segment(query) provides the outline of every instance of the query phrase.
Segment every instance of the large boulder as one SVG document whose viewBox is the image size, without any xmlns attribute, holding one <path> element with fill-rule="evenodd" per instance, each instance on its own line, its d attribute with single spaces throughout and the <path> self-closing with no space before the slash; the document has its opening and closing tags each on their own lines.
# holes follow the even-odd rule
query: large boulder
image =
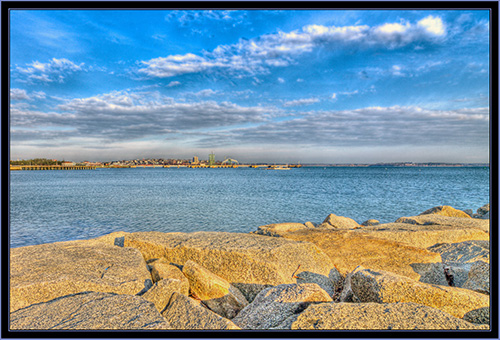
<svg viewBox="0 0 500 340">
<path fill-rule="evenodd" d="M 86 291 L 107 292 L 133 295 L 144 291 L 152 285 L 151 277 L 141 253 L 136 249 L 119 247 L 100 242 L 73 241 L 16 248 L 10 249 L 10 310 L 13 311 L 35 303 L 48 301 L 58 297 Z"/>
<path fill-rule="evenodd" d="M 476 261 L 472 266 L 468 274 L 468 280 L 464 283 L 463 288 L 472 290 L 481 293 L 490 295 L 490 265 L 482 261 Z"/>
<path fill-rule="evenodd" d="M 463 330 L 486 329 L 488 327 L 475 325 L 436 309 L 415 303 L 322 303 L 309 306 L 306 310 L 297 317 L 297 320 L 292 323 L 291 329 L 296 330 Z"/>
<path fill-rule="evenodd" d="M 387 272 L 368 269 L 358 267 L 350 277 L 351 290 L 360 302 L 392 303 L 395 302 L 413 302 L 439 309 L 456 317 L 461 318 L 469 311 L 480 308 L 489 306 L 489 296 L 461 288 L 433 285 L 416 281 L 406 277 Z"/>
<path fill-rule="evenodd" d="M 192 261 L 188 260 L 184 265 L 183 272 L 189 281 L 191 294 L 196 296 L 212 311 L 226 318 L 231 319 L 237 315 L 248 303 L 248 302 L 241 292 L 227 281 Z"/>
<path fill-rule="evenodd" d="M 243 309 L 232 321 L 243 329 L 263 329 L 282 328 L 281 324 L 292 316 L 296 316 L 300 313 L 312 303 L 327 302 L 331 302 L 332 299 L 327 292 L 320 288 L 317 284 L 309 283 L 303 284 L 285 284 L 263 290 L 256 297 L 253 302 Z"/>
<path fill-rule="evenodd" d="M 489 240 L 489 234 L 481 229 L 465 227 L 457 227 L 449 225 L 421 225 L 402 223 L 388 223 L 375 226 L 367 226 L 354 232 L 366 233 L 372 237 L 383 239 L 391 240 L 407 244 L 416 247 L 427 248 L 438 243 L 453 243 L 472 240 Z"/>
<path fill-rule="evenodd" d="M 379 221 L 375 219 L 370 219 L 368 220 L 367 220 L 360 225 L 363 226 L 373 226 L 380 225 L 380 221 Z"/>
<path fill-rule="evenodd" d="M 174 292 L 182 294 L 186 296 L 188 295 L 182 282 L 182 281 L 175 279 L 168 279 L 168 278 L 156 282 L 149 290 L 142 295 L 143 298 L 153 303 L 159 312 L 162 312 L 165 308 Z"/>
<path fill-rule="evenodd" d="M 171 298 L 167 308 L 162 312 L 162 316 L 167 320 L 173 329 L 184 330 L 228 330 L 241 329 L 231 321 L 215 313 L 204 307 L 198 302 L 190 298 L 178 293 L 174 293 Z"/>
<path fill-rule="evenodd" d="M 468 214 L 463 211 L 459 210 L 456 209 L 450 206 L 438 206 L 425 211 L 418 215 L 425 215 L 434 214 L 446 216 L 450 217 L 471 218 Z"/>
<path fill-rule="evenodd" d="M 360 226 L 357 222 L 350 218 L 341 216 L 338 216 L 334 214 L 331 214 L 327 216 L 327 217 L 319 227 L 321 228 L 336 229 L 355 229 L 360 227 Z"/>
<path fill-rule="evenodd" d="M 482 230 L 489 233 L 490 224 L 489 220 L 483 219 L 466 218 L 456 217 L 450 217 L 441 215 L 433 214 L 424 215 L 405 217 L 401 217 L 394 222 L 399 223 L 405 223 L 419 225 L 432 225 L 451 226 L 459 228 L 474 228 Z"/>
<path fill-rule="evenodd" d="M 189 260 L 197 263 L 217 275 L 226 280 L 240 290 L 249 302 L 263 289 L 283 283 L 296 283 L 292 275 L 307 271 L 328 277 L 333 265 L 327 255 L 313 244 L 306 242 L 299 242 L 282 238 L 268 237 L 260 235 L 222 232 L 167 233 L 155 232 L 139 232 L 126 235 L 124 239 L 124 246 L 137 248 L 146 260 L 157 258 L 162 258 L 177 265 L 183 265 Z"/>
<path fill-rule="evenodd" d="M 148 263 L 148 265 L 151 269 L 151 276 L 154 283 L 158 282 L 164 279 L 171 279 L 180 280 L 182 288 L 181 294 L 188 295 L 189 291 L 189 281 L 182 272 L 182 270 L 175 266 L 170 264 L 164 259 L 158 259 Z"/>
<path fill-rule="evenodd" d="M 98 292 L 85 292 L 57 298 L 53 300 L 29 306 L 10 313 L 10 330 L 154 330 L 171 328 L 167 321 L 162 317 L 153 304 L 141 297 L 132 295 L 120 295 Z"/>
<path fill-rule="evenodd" d="M 488 307 L 483 307 L 466 313 L 463 318 L 465 321 L 476 324 L 482 324 L 489 325 L 490 323 L 490 308 Z"/>
<path fill-rule="evenodd" d="M 310 225 L 306 226 L 305 224 L 299 223 L 277 223 L 275 224 L 270 224 L 262 226 L 259 226 L 257 230 L 250 233 L 256 234 L 279 237 L 279 233 L 283 232 L 293 231 L 297 230 L 310 228 Z"/>
<path fill-rule="evenodd" d="M 295 232 L 283 233 L 282 236 L 289 239 L 314 243 L 328 255 L 331 261 L 343 277 L 351 272 L 359 265 L 376 269 L 386 270 L 418 280 L 423 277 L 427 277 L 430 272 L 440 271 L 444 279 L 442 271 L 441 256 L 424 249 L 414 247 L 398 242 L 373 237 L 361 232 L 346 230 L 331 230 L 316 228 L 318 229 L 300 230 Z"/>
</svg>

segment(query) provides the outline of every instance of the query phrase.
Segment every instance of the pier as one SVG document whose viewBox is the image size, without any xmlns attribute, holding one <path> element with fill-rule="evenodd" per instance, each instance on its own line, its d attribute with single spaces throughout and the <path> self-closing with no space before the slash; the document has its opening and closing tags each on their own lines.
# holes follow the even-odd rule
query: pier
<svg viewBox="0 0 500 340">
<path fill-rule="evenodd" d="M 9 170 L 92 170 L 96 169 L 96 166 L 78 166 L 76 165 L 72 166 L 50 165 L 21 165 L 15 166 L 11 165 Z"/>
</svg>

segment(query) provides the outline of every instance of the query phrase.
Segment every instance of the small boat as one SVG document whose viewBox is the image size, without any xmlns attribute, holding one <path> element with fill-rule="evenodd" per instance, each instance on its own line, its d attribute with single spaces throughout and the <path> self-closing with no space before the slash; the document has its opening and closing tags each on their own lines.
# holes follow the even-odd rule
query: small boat
<svg viewBox="0 0 500 340">
<path fill-rule="evenodd" d="M 273 165 L 271 166 L 267 166 L 269 167 L 265 170 L 288 170 L 292 169 L 287 165 L 288 166 L 279 166 Z"/>
</svg>

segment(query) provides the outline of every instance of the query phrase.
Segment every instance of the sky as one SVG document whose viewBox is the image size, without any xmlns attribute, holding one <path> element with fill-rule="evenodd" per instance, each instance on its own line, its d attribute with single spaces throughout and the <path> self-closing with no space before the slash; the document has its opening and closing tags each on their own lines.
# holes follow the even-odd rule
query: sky
<svg viewBox="0 0 500 340">
<path fill-rule="evenodd" d="M 455 162 L 472 163 L 489 162 L 489 12 L 483 10 L 207 10 L 11 10 L 10 16 L 10 159 L 48 158 L 82 161 L 103 161 L 145 158 L 207 158 L 214 151 L 217 161 L 229 156 L 241 162 L 335 163 L 420 162 Z"/>
</svg>

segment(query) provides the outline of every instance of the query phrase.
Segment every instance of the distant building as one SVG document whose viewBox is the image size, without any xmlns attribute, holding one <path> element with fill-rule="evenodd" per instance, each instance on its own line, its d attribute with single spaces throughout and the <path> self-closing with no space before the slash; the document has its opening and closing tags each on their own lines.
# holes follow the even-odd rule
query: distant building
<svg viewBox="0 0 500 340">
<path fill-rule="evenodd" d="M 215 165 L 215 155 L 213 152 L 209 154 L 209 165 Z"/>
<path fill-rule="evenodd" d="M 74 166 L 75 164 L 74 162 L 68 161 L 63 161 L 62 164 L 62 166 Z"/>
<path fill-rule="evenodd" d="M 192 162 L 192 164 L 199 164 L 199 160 L 197 156 L 194 156 Z"/>
</svg>

